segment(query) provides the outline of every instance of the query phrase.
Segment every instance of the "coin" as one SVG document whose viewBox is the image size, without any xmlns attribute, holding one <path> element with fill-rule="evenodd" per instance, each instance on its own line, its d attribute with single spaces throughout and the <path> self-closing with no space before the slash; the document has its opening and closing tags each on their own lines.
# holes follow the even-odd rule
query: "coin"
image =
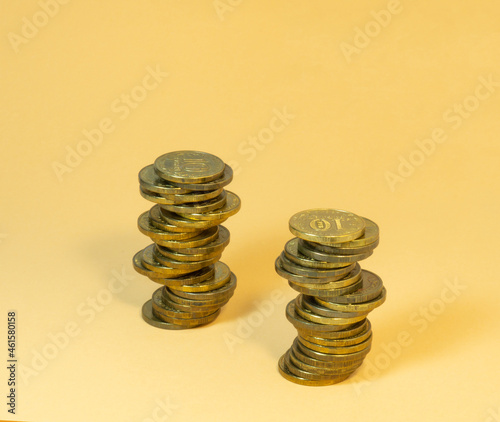
<svg viewBox="0 0 500 422">
<path fill-rule="evenodd" d="M 371 343 L 367 348 L 353 353 L 343 354 L 332 354 L 320 352 L 310 349 L 301 343 L 297 340 L 296 347 L 304 354 L 315 359 L 320 360 L 338 363 L 343 362 L 348 362 L 362 358 L 364 358 L 369 352 L 371 347 Z"/>
<path fill-rule="evenodd" d="M 170 152 L 159 157 L 155 160 L 154 167 L 160 177 L 168 181 L 179 183 L 202 183 L 214 180 L 223 175 L 225 163 L 220 158 L 208 153 L 197 151 L 177 151 Z"/>
<path fill-rule="evenodd" d="M 329 247 L 334 248 L 353 248 L 353 249 L 362 247 L 368 245 L 370 245 L 379 240 L 379 228 L 377 224 L 370 220 L 364 217 L 360 217 L 365 221 L 365 231 L 363 235 L 356 239 L 348 242 L 338 243 L 333 243 L 328 245 Z"/>
<path fill-rule="evenodd" d="M 301 339 L 301 338 L 312 343 L 319 345 L 334 347 L 338 347 L 349 346 L 361 343 L 367 339 L 371 336 L 371 325 L 368 320 L 361 326 L 363 327 L 362 331 L 352 336 L 345 338 L 341 338 L 335 339 L 320 337 L 315 336 L 305 335 L 299 332 L 298 338 Z M 308 345 L 304 343 L 307 346 Z"/>
<path fill-rule="evenodd" d="M 308 248 L 316 251 L 332 255 L 346 255 L 363 254 L 366 252 L 371 252 L 377 247 L 379 243 L 378 237 L 373 243 L 368 244 L 364 246 L 354 247 L 333 247 L 315 242 L 303 241 Z"/>
<path fill-rule="evenodd" d="M 151 223 L 148 212 L 144 212 L 144 213 L 140 215 L 138 221 L 138 225 L 139 231 L 154 240 L 182 240 L 191 238 L 199 234 L 201 231 L 181 232 L 172 232 L 164 230 L 154 227 Z"/>
<path fill-rule="evenodd" d="M 173 288 L 180 288 L 198 284 L 210 279 L 215 273 L 213 264 L 209 266 L 201 268 L 202 269 L 187 273 L 176 277 L 166 278 L 161 277 L 161 274 L 151 271 L 148 277 L 153 281 L 160 284 Z"/>
<path fill-rule="evenodd" d="M 172 182 L 172 184 L 178 186 L 182 188 L 191 189 L 194 191 L 211 191 L 216 189 L 220 189 L 228 185 L 232 181 L 233 177 L 233 172 L 231 167 L 226 164 L 224 170 L 223 175 L 219 178 L 209 182 L 203 183 L 185 183 L 179 184 Z"/>
<path fill-rule="evenodd" d="M 319 269 L 326 269 L 333 270 L 332 275 L 340 273 L 345 270 L 340 269 L 353 265 L 348 263 L 334 263 L 319 261 L 308 257 L 304 255 L 298 250 L 299 238 L 294 238 L 287 242 L 284 249 L 284 253 L 287 258 L 288 259 L 293 262 L 304 267 Z M 338 273 L 334 271 L 338 269 Z"/>
<path fill-rule="evenodd" d="M 153 313 L 152 302 L 154 300 L 150 299 L 143 305 L 142 312 L 142 316 L 145 321 L 149 324 L 157 328 L 172 330 L 180 330 L 185 329 L 190 327 L 186 327 L 170 323 L 162 320 L 156 317 Z"/>
<path fill-rule="evenodd" d="M 204 299 L 186 298 L 178 295 L 169 289 L 164 291 L 164 295 L 170 300 L 177 303 L 191 306 L 194 309 L 207 307 L 218 306 L 223 306 L 232 296 L 234 291 L 234 287 L 230 290 L 226 290 L 223 295 L 219 295 Z"/>
<path fill-rule="evenodd" d="M 377 297 L 381 294 L 383 287 L 383 283 L 379 276 L 371 272 L 366 270 L 362 270 L 361 284 L 357 290 L 348 294 L 335 298 L 335 302 L 346 304 L 351 303 L 361 303 L 369 301 Z"/>
<path fill-rule="evenodd" d="M 194 227 L 191 225 L 187 227 L 182 227 L 174 225 L 170 223 L 164 218 L 159 205 L 155 205 L 150 209 L 149 214 L 149 222 L 152 226 L 156 228 L 170 233 L 172 232 L 177 233 L 177 232 L 181 233 L 194 232 L 193 236 L 197 236 L 199 234 L 204 230 L 210 227 L 200 228 Z"/>
<path fill-rule="evenodd" d="M 175 186 L 167 182 L 163 179 L 159 177 L 155 170 L 154 165 L 148 165 L 142 169 L 139 173 L 139 178 L 140 186 L 146 190 L 151 192 L 155 192 L 161 194 L 183 194 L 191 192 L 187 189 Z"/>
<path fill-rule="evenodd" d="M 366 329 L 368 321 L 369 320 L 365 319 L 353 324 L 346 325 L 339 330 L 335 325 L 336 331 L 312 331 L 308 329 L 298 328 L 296 327 L 299 335 L 305 337 L 318 337 L 322 339 L 335 340 L 347 339 L 347 338 L 355 336 L 361 332 Z"/>
<path fill-rule="evenodd" d="M 169 201 L 168 204 L 173 204 L 196 203 L 205 201 L 216 197 L 223 193 L 223 189 L 222 188 L 211 191 L 203 192 L 198 192 L 192 191 L 188 193 L 184 194 L 174 195 L 166 195 L 162 194 L 162 197 Z"/>
<path fill-rule="evenodd" d="M 205 245 L 214 241 L 218 237 L 219 231 L 218 225 L 199 232 L 199 234 L 193 237 L 183 240 L 157 240 L 154 242 L 158 245 L 170 248 L 179 251 L 183 250 L 187 250 L 190 248 L 194 248 Z"/>
<path fill-rule="evenodd" d="M 363 311 L 367 312 L 371 311 L 384 303 L 386 299 L 386 289 L 382 288 L 381 294 L 375 298 L 366 302 L 356 303 L 350 303 L 342 304 L 333 302 L 320 298 L 316 298 L 316 301 L 325 307 L 334 310 L 342 312 L 350 312 Z"/>
<path fill-rule="evenodd" d="M 221 255 L 221 251 L 217 251 L 209 253 L 203 254 L 185 254 L 181 253 L 176 250 L 164 247 L 157 244 L 155 251 L 159 253 L 162 259 L 166 258 L 177 261 L 184 262 L 198 262 L 211 259 L 217 257 Z"/>
<path fill-rule="evenodd" d="M 323 306 L 315 300 L 315 297 L 301 294 L 297 298 L 297 300 L 300 300 L 303 308 L 317 315 L 322 316 L 333 318 L 354 318 L 360 316 L 366 317 L 368 314 L 368 312 L 341 312 L 333 310 Z"/>
<path fill-rule="evenodd" d="M 321 332 L 322 336 L 324 332 L 341 331 L 352 326 L 352 324 L 338 325 L 337 326 L 333 325 L 319 324 L 315 322 L 310 321 L 301 317 L 296 311 L 295 299 L 288 303 L 286 310 L 286 316 L 288 320 L 292 323 L 297 330 L 303 330 L 312 333 L 316 333 Z"/>
<path fill-rule="evenodd" d="M 346 346 L 327 346 L 311 342 L 299 336 L 299 340 L 304 346 L 309 348 L 309 349 L 328 354 L 336 354 L 338 355 L 349 354 L 364 350 L 369 346 L 371 346 L 372 340 L 372 336 L 370 332 L 368 336 L 364 341 L 357 344 Z"/>
<path fill-rule="evenodd" d="M 289 280 L 289 284 L 292 288 L 300 293 L 305 293 L 303 294 L 310 295 L 325 298 L 335 298 L 353 292 L 357 290 L 361 284 L 361 278 L 360 280 L 348 286 L 331 289 L 313 289 L 305 287 L 299 284 Z M 333 283 L 338 283 L 337 281 Z"/>
<path fill-rule="evenodd" d="M 306 371 L 318 374 L 329 375 L 351 374 L 361 365 L 363 361 L 361 360 L 351 362 L 347 365 L 343 366 L 338 366 L 334 364 L 326 365 L 321 365 L 322 361 L 318 361 L 314 359 L 310 358 L 298 351 L 294 348 L 291 348 L 289 354 L 290 359 L 296 367 Z M 318 362 L 321 363 L 317 366 L 313 365 Z"/>
<path fill-rule="evenodd" d="M 217 226 L 219 230 L 218 235 L 209 243 L 202 245 L 189 247 L 179 248 L 176 250 L 180 253 L 189 254 L 210 254 L 216 252 L 222 252 L 229 243 L 230 239 L 230 233 L 228 229 L 221 225 Z"/>
<path fill-rule="evenodd" d="M 227 195 L 224 190 L 220 195 L 207 201 L 191 203 L 173 204 L 167 204 L 161 205 L 162 209 L 183 215 L 184 214 L 206 213 L 222 208 L 226 203 L 226 199 Z"/>
<path fill-rule="evenodd" d="M 226 273 L 225 269 L 221 269 L 221 274 L 216 274 L 214 278 L 226 279 L 226 283 L 216 289 L 208 291 L 189 292 L 183 291 L 173 291 L 176 295 L 182 297 L 186 299 L 197 300 L 214 300 L 221 299 L 233 294 L 237 284 L 237 278 L 231 271 L 229 279 L 227 279 Z"/>
<path fill-rule="evenodd" d="M 162 265 L 170 268 L 175 269 L 184 270 L 184 272 L 188 272 L 197 270 L 209 265 L 213 264 L 219 260 L 221 255 L 217 255 L 211 258 L 193 262 L 187 261 L 179 261 L 175 259 L 169 258 L 163 255 L 156 252 L 158 248 L 157 246 L 153 251 L 154 259 Z"/>
<path fill-rule="evenodd" d="M 159 277 L 166 278 L 175 278 L 181 275 L 194 271 L 195 270 L 174 268 L 166 266 L 157 261 L 153 251 L 154 244 L 145 248 L 142 252 L 142 262 L 143 266 L 159 275 Z"/>
<path fill-rule="evenodd" d="M 307 267 L 304 267 L 294 262 L 289 260 L 283 251 L 280 256 L 280 264 L 283 269 L 291 273 L 315 279 L 318 279 L 318 283 L 327 283 L 331 281 L 339 280 L 343 278 L 349 273 L 349 269 L 350 269 L 355 265 L 345 267 L 341 270 L 337 269 L 333 270 L 326 270 Z"/>
<path fill-rule="evenodd" d="M 366 318 L 366 315 L 362 315 L 354 317 L 347 318 L 343 318 L 327 317 L 316 314 L 307 309 L 303 306 L 299 295 L 295 302 L 295 309 L 296 313 L 302 317 L 302 318 L 318 324 L 333 325 L 343 325 L 357 322 Z"/>
<path fill-rule="evenodd" d="M 161 209 L 162 218 L 170 224 L 178 227 L 185 228 L 193 229 L 202 230 L 209 228 L 213 226 L 222 224 L 228 218 L 222 218 L 218 220 L 212 220 L 208 221 L 202 220 L 192 220 L 178 214 L 168 211 L 164 209 Z"/>
<path fill-rule="evenodd" d="M 320 374 L 316 372 L 312 372 L 306 371 L 298 367 L 294 363 L 290 358 L 290 355 L 294 352 L 290 350 L 285 354 L 285 363 L 288 370 L 295 375 L 302 378 L 316 381 L 339 380 L 338 382 L 344 380 L 346 375 L 348 376 L 351 371 L 346 371 L 341 374 Z"/>
<path fill-rule="evenodd" d="M 161 288 L 154 292 L 153 297 L 153 301 L 152 305 L 153 309 L 153 314 L 158 318 L 164 320 L 168 322 L 174 322 L 173 319 L 190 320 L 206 317 L 214 312 L 213 310 L 203 310 L 188 312 L 181 311 L 174 308 L 170 306 L 168 300 L 165 300 L 162 294 L 164 288 Z"/>
<path fill-rule="evenodd" d="M 230 280 L 231 274 L 229 267 L 225 264 L 219 261 L 214 264 L 214 272 L 212 276 L 198 283 L 194 284 L 175 286 L 176 287 L 169 286 L 172 291 L 177 295 L 183 295 L 179 292 L 204 292 L 216 290 L 226 284 Z"/>
<path fill-rule="evenodd" d="M 299 241 L 298 250 L 304 255 L 310 258 L 322 261 L 336 263 L 353 263 L 367 258 L 372 255 L 373 251 L 374 250 L 370 250 L 363 253 L 358 254 L 342 255 L 331 254 L 314 250 L 304 242 Z"/>
<path fill-rule="evenodd" d="M 291 348 L 295 356 L 303 362 L 309 365 L 313 366 L 319 370 L 323 369 L 326 370 L 339 370 L 343 369 L 348 371 L 351 368 L 360 366 L 362 363 L 366 354 L 363 354 L 355 358 L 351 359 L 345 359 L 340 354 L 337 358 L 325 360 L 323 359 L 318 359 L 303 353 L 299 347 L 300 343 L 296 337 Z M 313 353 L 315 352 L 311 350 Z"/>
<path fill-rule="evenodd" d="M 302 239 L 326 244 L 346 242 L 358 238 L 364 234 L 365 226 L 364 220 L 360 217 L 347 211 L 331 209 L 311 209 L 297 213 L 290 218 L 289 223 L 289 229 L 293 234 Z"/>
<path fill-rule="evenodd" d="M 188 214 L 179 212 L 178 214 L 190 220 L 198 220 L 219 221 L 227 218 L 237 213 L 241 207 L 241 201 L 239 197 L 235 194 L 229 191 L 226 191 L 227 195 L 225 205 L 217 209 L 211 211 L 200 213 L 193 212 Z"/>
</svg>

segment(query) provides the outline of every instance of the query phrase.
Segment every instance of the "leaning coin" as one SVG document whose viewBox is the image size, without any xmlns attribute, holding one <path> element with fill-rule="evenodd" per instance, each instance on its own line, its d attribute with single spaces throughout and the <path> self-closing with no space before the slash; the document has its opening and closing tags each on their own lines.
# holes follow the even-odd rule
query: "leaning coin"
<svg viewBox="0 0 500 422">
<path fill-rule="evenodd" d="M 326 269 L 331 270 L 331 275 L 335 275 L 344 271 L 342 268 L 348 267 L 353 264 L 345 263 L 334 263 L 319 261 L 308 257 L 304 255 L 298 250 L 299 238 L 294 238 L 287 242 L 284 249 L 284 253 L 287 258 L 291 261 L 299 265 L 310 268 L 321 269 Z"/>
<path fill-rule="evenodd" d="M 371 325 L 367 319 L 367 324 L 363 324 L 363 330 L 356 334 L 352 336 L 345 338 L 341 338 L 335 339 L 305 335 L 299 332 L 298 338 L 301 338 L 312 343 L 319 345 L 334 347 L 338 347 L 349 346 L 361 343 L 366 340 L 371 336 Z"/>
<path fill-rule="evenodd" d="M 380 295 L 373 299 L 366 302 L 356 303 L 352 303 L 342 304 L 333 302 L 320 298 L 316 298 L 316 301 L 325 307 L 336 311 L 345 312 L 369 312 L 381 305 L 385 302 L 386 298 L 386 289 L 382 288 Z"/>
<path fill-rule="evenodd" d="M 282 268 L 287 271 L 299 275 L 306 276 L 306 277 L 322 279 L 322 282 L 334 281 L 339 280 L 346 276 L 349 272 L 349 269 L 353 268 L 355 264 L 345 267 L 342 271 L 336 270 L 325 270 L 307 267 L 298 264 L 288 259 L 283 251 L 280 256 L 280 260 Z"/>
<path fill-rule="evenodd" d="M 318 359 L 303 353 L 299 347 L 300 343 L 296 337 L 291 348 L 297 358 L 298 358 L 303 362 L 309 365 L 313 366 L 317 368 L 322 368 L 326 370 L 337 370 L 344 369 L 348 370 L 349 368 L 356 367 L 362 364 L 363 361 L 366 354 L 364 354 L 360 357 L 352 359 L 346 359 L 339 356 L 340 360 L 338 359 L 331 360 Z"/>
<path fill-rule="evenodd" d="M 348 242 L 340 243 L 335 243 L 329 244 L 330 247 L 335 248 L 357 248 L 372 244 L 379 239 L 379 228 L 376 223 L 366 218 L 361 217 L 365 223 L 365 233 L 360 237 L 354 240 Z"/>
<path fill-rule="evenodd" d="M 175 259 L 169 258 L 156 252 L 157 248 L 153 252 L 155 260 L 164 266 L 176 269 L 186 270 L 183 272 L 188 272 L 197 270 L 209 265 L 213 264 L 219 260 L 221 255 L 217 255 L 211 258 L 193 262 L 187 261 L 179 261 Z"/>
<path fill-rule="evenodd" d="M 185 194 L 175 195 L 161 195 L 170 202 L 167 204 L 173 204 L 196 203 L 206 201 L 216 197 L 223 193 L 223 189 L 222 188 L 211 191 L 203 192 L 190 192 Z"/>
<path fill-rule="evenodd" d="M 179 183 L 205 183 L 216 179 L 223 175 L 225 163 L 220 158 L 208 153 L 197 151 L 177 151 L 170 152 L 159 157 L 155 160 L 154 166 L 156 171 L 160 177 L 168 181 Z"/>
<path fill-rule="evenodd" d="M 311 358 L 307 359 L 307 357 L 304 359 L 308 362 L 304 362 L 301 358 L 307 356 L 295 350 L 297 349 L 291 348 L 289 355 L 290 359 L 296 367 L 309 372 L 326 375 L 337 375 L 351 373 L 355 371 L 362 363 L 362 361 L 355 361 L 346 366 L 334 367 L 336 366 L 316 366 L 309 364 L 317 362 L 317 361 Z"/>
<path fill-rule="evenodd" d="M 195 232 L 192 237 L 197 235 L 201 233 L 205 228 L 193 227 L 193 225 L 182 227 L 172 224 L 165 219 L 164 218 L 159 205 L 154 205 L 149 211 L 150 224 L 157 229 L 163 230 L 169 232 L 173 232 L 178 233 Z"/>
<path fill-rule="evenodd" d="M 171 232 L 156 228 L 151 223 L 149 216 L 149 212 L 145 212 L 139 216 L 138 221 L 138 227 L 139 231 L 154 240 L 182 240 L 191 238 L 198 235 L 200 231 L 182 232 Z"/>
<path fill-rule="evenodd" d="M 347 362 L 360 359 L 365 357 L 369 353 L 371 346 L 370 344 L 366 349 L 357 352 L 346 354 L 331 354 L 319 352 L 313 350 L 306 347 L 301 343 L 297 339 L 296 348 L 304 354 L 315 359 L 320 360 L 338 363 L 343 362 Z"/>
<path fill-rule="evenodd" d="M 186 327 L 170 323 L 162 320 L 156 317 L 153 313 L 152 302 L 154 301 L 151 299 L 143 305 L 142 312 L 142 316 L 144 320 L 149 324 L 155 327 L 164 329 L 173 330 L 182 330 L 190 327 Z"/>
<path fill-rule="evenodd" d="M 170 267 L 164 265 L 157 261 L 154 255 L 154 251 L 155 243 L 143 249 L 142 262 L 143 266 L 155 272 L 164 278 L 170 277 L 174 278 L 187 273 L 194 271 L 189 269 L 182 269 Z"/>
<path fill-rule="evenodd" d="M 167 321 L 171 318 L 180 319 L 188 319 L 201 318 L 209 315 L 215 311 L 212 310 L 208 311 L 204 310 L 187 312 L 177 310 L 169 306 L 168 302 L 163 300 L 162 295 L 163 287 L 154 292 L 152 300 L 153 300 L 152 307 L 153 305 L 153 313 L 156 317 Z"/>
<path fill-rule="evenodd" d="M 171 249 L 178 250 L 185 249 L 194 248 L 205 245 L 214 241 L 218 237 L 219 231 L 218 225 L 200 232 L 198 235 L 185 240 L 157 240 L 155 243 L 162 246 L 167 247 Z"/>
<path fill-rule="evenodd" d="M 159 284 L 174 288 L 180 288 L 189 286 L 193 285 L 197 285 L 206 281 L 212 278 L 215 272 L 213 264 L 196 271 L 184 274 L 180 276 L 172 278 L 163 278 L 160 274 L 153 272 L 148 276 L 151 280 Z"/>
<path fill-rule="evenodd" d="M 154 165 L 150 165 L 143 168 L 139 173 L 139 178 L 140 186 L 145 189 L 151 192 L 155 192 L 161 194 L 184 194 L 190 192 L 190 190 L 172 185 L 163 179 L 159 177 L 154 168 Z"/>
<path fill-rule="evenodd" d="M 328 244 L 345 242 L 356 239 L 364 234 L 365 226 L 364 220 L 360 217 L 350 212 L 333 209 L 311 209 L 299 212 L 292 216 L 289 221 L 289 228 L 292 233 L 301 239 Z"/>
<path fill-rule="evenodd" d="M 217 179 L 209 182 L 203 183 L 172 183 L 175 185 L 183 188 L 190 189 L 194 191 L 211 191 L 216 189 L 220 189 L 228 185 L 232 181 L 233 177 L 233 172 L 231 167 L 226 164 L 224 170 L 223 175 Z"/>
<path fill-rule="evenodd" d="M 292 281 L 296 286 L 304 289 L 304 295 L 308 291 L 314 291 L 318 290 L 325 291 L 329 291 L 337 289 L 341 287 L 351 286 L 359 281 L 361 277 L 361 267 L 356 263 L 356 267 L 346 276 L 342 279 L 337 281 L 324 283 L 301 283 L 297 281 Z"/>
<path fill-rule="evenodd" d="M 323 252 L 318 251 L 310 248 L 309 243 L 301 242 L 299 240 L 298 249 L 299 251 L 310 258 L 322 261 L 336 263 L 353 263 L 367 258 L 373 254 L 373 250 L 368 251 L 360 254 L 342 255 L 331 254 Z"/>
<path fill-rule="evenodd" d="M 216 252 L 222 252 L 229 243 L 230 239 L 230 233 L 228 229 L 221 225 L 217 227 L 219 231 L 217 236 L 209 243 L 202 245 L 190 247 L 179 248 L 176 250 L 180 253 L 189 254 L 210 254 Z"/>
<path fill-rule="evenodd" d="M 336 378 L 332 380 L 312 380 L 299 377 L 294 374 L 290 372 L 285 362 L 285 354 L 280 358 L 278 366 L 280 374 L 286 379 L 296 384 L 310 386 L 323 386 L 332 385 L 336 383 L 340 382 L 348 378 L 349 375 L 346 375 L 345 378 Z"/>
<path fill-rule="evenodd" d="M 241 206 L 241 201 L 239 197 L 235 194 L 229 191 L 225 191 L 227 194 L 225 205 L 217 209 L 211 211 L 200 213 L 191 212 L 193 213 L 177 213 L 189 220 L 200 221 L 198 220 L 207 221 L 219 221 L 227 218 L 235 214 L 240 210 Z"/>
<path fill-rule="evenodd" d="M 226 291 L 224 295 L 219 295 L 212 298 L 206 299 L 201 299 L 187 298 L 179 296 L 170 289 L 166 289 L 163 293 L 166 298 L 171 301 L 181 304 L 188 305 L 194 308 L 205 308 L 215 306 L 223 306 L 232 296 L 234 291 L 234 287 L 231 291 Z"/>
<path fill-rule="evenodd" d="M 174 290 L 173 291 L 176 295 L 187 299 L 198 300 L 221 300 L 229 295 L 232 295 L 236 287 L 237 283 L 237 279 L 235 275 L 230 271 L 230 278 L 223 285 L 216 289 L 208 291 L 190 292 Z M 225 271 L 222 271 L 221 278 L 226 278 Z"/>
<path fill-rule="evenodd" d="M 226 204 L 226 199 L 227 195 L 224 190 L 220 195 L 207 201 L 191 203 L 175 204 L 169 204 L 161 205 L 161 208 L 168 211 L 181 214 L 181 215 L 186 214 L 205 213 L 220 209 L 222 207 Z"/>
<path fill-rule="evenodd" d="M 161 210 L 161 215 L 164 220 L 170 224 L 178 227 L 199 230 L 203 230 L 222 223 L 228 218 L 222 218 L 218 220 L 211 220 L 207 221 L 203 220 L 192 220 L 178 214 L 162 209 Z"/>
<path fill-rule="evenodd" d="M 310 321 L 318 324 L 333 325 L 343 325 L 360 321 L 366 318 L 366 315 L 356 316 L 358 317 L 343 318 L 325 317 L 314 313 L 305 308 L 302 304 L 302 301 L 297 298 L 295 304 L 296 308 L 296 312 L 303 318 Z"/>
<path fill-rule="evenodd" d="M 151 202 L 158 204 L 169 204 L 174 203 L 170 200 L 169 200 L 157 193 L 150 191 L 147 190 L 141 186 L 139 189 L 140 195 L 145 199 Z"/>
<path fill-rule="evenodd" d="M 297 328 L 299 335 L 305 337 L 320 337 L 321 339 L 336 340 L 346 339 L 350 337 L 353 337 L 364 331 L 366 329 L 368 320 L 363 320 L 354 324 L 350 324 L 343 329 L 336 331 L 323 331 L 319 333 L 316 331 L 307 330 L 302 328 Z"/>
<path fill-rule="evenodd" d="M 379 243 L 378 237 L 373 243 L 368 244 L 364 246 L 346 248 L 348 247 L 333 247 L 315 242 L 303 241 L 308 248 L 316 251 L 333 255 L 354 255 L 363 254 L 367 252 L 372 251 L 377 247 Z"/>
<path fill-rule="evenodd" d="M 296 312 L 295 299 L 288 303 L 286 310 L 286 316 L 287 318 L 297 330 L 302 330 L 306 331 L 310 333 L 319 333 L 323 336 L 325 332 L 337 331 L 341 331 L 352 326 L 352 324 L 338 325 L 339 326 L 331 325 L 320 324 L 312 322 L 303 318 Z"/>
<path fill-rule="evenodd" d="M 184 262 L 198 262 L 211 259 L 217 256 L 221 256 L 221 251 L 216 251 L 211 253 L 201 254 L 185 254 L 181 253 L 176 250 L 164 247 L 157 244 L 156 247 L 155 252 L 157 252 L 162 259 L 166 258 L 177 261 Z"/>
<path fill-rule="evenodd" d="M 302 306 L 306 309 L 315 314 L 322 316 L 333 318 L 354 318 L 360 316 L 366 317 L 369 312 L 341 312 L 333 310 L 323 306 L 315 300 L 315 297 L 302 294 L 299 296 Z"/>
<path fill-rule="evenodd" d="M 221 287 L 227 283 L 230 279 L 231 273 L 228 266 L 222 262 L 218 261 L 214 265 L 215 270 L 212 277 L 206 279 L 198 283 L 194 284 L 174 286 L 169 286 L 174 293 L 178 295 L 183 295 L 179 292 L 206 292 L 215 290 Z"/>
<path fill-rule="evenodd" d="M 328 354 L 335 354 L 339 355 L 350 354 L 364 350 L 369 346 L 371 346 L 372 341 L 372 337 L 371 332 L 367 339 L 357 344 L 346 346 L 327 346 L 318 344 L 307 340 L 303 338 L 299 337 L 299 341 L 306 347 L 312 350 Z"/>
<path fill-rule="evenodd" d="M 289 280 L 288 283 L 292 288 L 300 293 L 303 293 L 307 295 L 325 298 L 334 298 L 348 294 L 353 292 L 357 290 L 363 281 L 361 279 L 356 282 L 348 286 L 329 289 L 313 289 L 305 287 L 302 285 Z M 338 282 L 331 282 L 334 283 L 340 283 Z"/>
<path fill-rule="evenodd" d="M 381 294 L 383 288 L 383 284 L 381 278 L 376 274 L 366 270 L 362 270 L 361 284 L 357 290 L 348 294 L 344 295 L 340 297 L 336 297 L 333 301 L 344 304 L 353 303 L 361 303 L 369 301 L 377 297 Z"/>
<path fill-rule="evenodd" d="M 309 372 L 302 369 L 295 365 L 293 361 L 290 358 L 290 354 L 294 352 L 289 349 L 285 355 L 285 363 L 288 370 L 292 373 L 297 376 L 305 379 L 317 381 L 338 379 L 338 382 L 342 381 L 347 374 L 347 373 L 340 374 L 335 375 L 327 374 L 329 375 L 321 374 L 314 372 Z"/>
</svg>

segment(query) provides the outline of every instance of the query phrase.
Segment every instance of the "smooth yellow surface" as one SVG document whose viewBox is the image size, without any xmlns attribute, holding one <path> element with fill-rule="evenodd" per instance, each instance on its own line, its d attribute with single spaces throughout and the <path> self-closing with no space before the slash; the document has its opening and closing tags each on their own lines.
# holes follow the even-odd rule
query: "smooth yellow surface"
<svg viewBox="0 0 500 422">
<path fill-rule="evenodd" d="M 39 1 L 5 1 L 1 5 L 0 81 L 2 147 L 0 233 L 1 274 L 0 355 L 6 358 L 7 309 L 18 310 L 18 358 L 24 372 L 19 374 L 17 415 L 9 415 L 4 397 L 0 410 L 1 419 L 29 421 L 332 421 L 498 421 L 500 417 L 498 241 L 500 237 L 499 214 L 500 2 L 492 0 L 470 2 L 238 0 L 202 1 L 70 1 L 46 14 Z M 141 321 L 140 309 L 158 286 L 133 271 L 131 261 L 136 251 L 150 243 L 135 227 L 138 215 L 152 206 L 139 195 L 137 173 L 162 153 L 182 149 L 205 150 L 234 165 L 236 175 L 229 189 L 242 197 L 242 210 L 223 224 L 231 230 L 231 242 L 221 258 L 239 278 L 237 292 L 212 326 L 174 333 L 156 329 Z M 380 224 L 381 244 L 362 266 L 382 276 L 389 295 L 385 304 L 370 315 L 374 333 L 373 349 L 356 375 L 341 384 L 319 388 L 297 386 L 280 377 L 277 362 L 295 338 L 295 331 L 285 317 L 285 303 L 297 295 L 274 271 L 274 261 L 289 238 L 288 220 L 296 211 L 319 207 L 344 208 Z M 1 396 L 7 396 L 7 370 L 0 371 Z M 116 272 L 126 274 L 125 288 L 116 278 Z M 86 143 L 86 130 L 100 145 Z"/>
</svg>

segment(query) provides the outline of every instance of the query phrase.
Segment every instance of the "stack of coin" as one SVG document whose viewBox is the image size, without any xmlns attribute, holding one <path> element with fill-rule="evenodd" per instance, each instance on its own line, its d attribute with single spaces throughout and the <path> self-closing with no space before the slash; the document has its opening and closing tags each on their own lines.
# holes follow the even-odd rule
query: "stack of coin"
<svg viewBox="0 0 500 422">
<path fill-rule="evenodd" d="M 148 211 L 140 215 L 137 226 L 141 232 L 151 238 L 154 243 L 137 253 L 132 260 L 136 271 L 163 286 L 154 292 L 152 299 L 145 303 L 142 310 L 144 320 L 154 326 L 166 329 L 185 329 L 207 324 L 216 319 L 222 306 L 228 302 L 236 287 L 236 277 L 227 266 L 219 260 L 230 239 L 229 231 L 220 224 L 240 210 L 240 200 L 238 196 L 223 188 L 231 182 L 233 175 L 232 169 L 216 156 L 199 151 L 176 151 L 160 156 L 153 164 L 142 169 L 139 174 L 140 192 L 143 197 L 156 204 Z"/>
<path fill-rule="evenodd" d="M 335 384 L 346 379 L 359 367 L 370 350 L 372 341 L 371 325 L 367 318 L 368 313 L 383 303 L 386 297 L 386 291 L 380 278 L 374 273 L 361 269 L 358 261 L 369 257 L 379 242 L 379 228 L 374 222 L 349 212 L 332 209 L 311 209 L 294 214 L 289 221 L 289 229 L 296 237 L 286 243 L 284 250 L 275 263 L 276 273 L 288 280 L 289 285 L 301 294 L 287 305 L 286 316 L 299 333 L 292 346 L 279 360 L 279 370 L 283 377 L 297 384 L 318 386 Z"/>
</svg>

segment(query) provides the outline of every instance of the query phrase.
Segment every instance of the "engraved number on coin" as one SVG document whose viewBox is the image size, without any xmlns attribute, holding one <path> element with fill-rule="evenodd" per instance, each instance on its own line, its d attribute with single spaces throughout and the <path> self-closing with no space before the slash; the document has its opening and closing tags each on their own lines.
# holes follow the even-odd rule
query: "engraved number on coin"
<svg viewBox="0 0 500 422">
<path fill-rule="evenodd" d="M 339 218 L 335 218 L 335 222 L 336 224 L 337 230 L 341 230 L 342 229 L 341 220 Z"/>
<path fill-rule="evenodd" d="M 331 225 L 329 221 L 326 220 L 321 218 L 319 218 L 312 220 L 310 223 L 311 228 L 318 231 L 324 231 L 329 229 Z"/>
<path fill-rule="evenodd" d="M 189 173 L 194 173 L 206 171 L 209 167 L 208 163 L 202 158 L 192 158 L 186 157 L 179 160 L 175 159 L 174 170 L 177 171 L 185 171 Z"/>
</svg>

